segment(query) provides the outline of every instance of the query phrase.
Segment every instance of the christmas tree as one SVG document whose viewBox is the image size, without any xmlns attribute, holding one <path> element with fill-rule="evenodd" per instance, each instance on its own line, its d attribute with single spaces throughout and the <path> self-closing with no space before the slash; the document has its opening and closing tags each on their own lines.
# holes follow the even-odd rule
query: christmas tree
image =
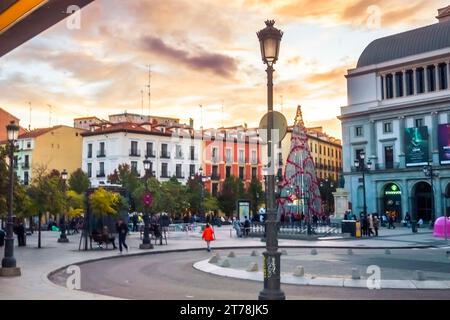
<svg viewBox="0 0 450 320">
<path fill-rule="evenodd" d="M 316 175 L 314 163 L 310 153 L 307 134 L 302 115 L 301 106 L 298 106 L 296 117 L 291 138 L 291 148 L 286 162 L 283 179 L 280 185 L 280 196 L 278 200 L 278 220 L 283 214 L 285 218 L 289 214 L 303 214 L 306 222 L 311 221 L 314 214 L 320 219 L 323 214 L 322 201 L 319 187 L 319 183 Z"/>
</svg>

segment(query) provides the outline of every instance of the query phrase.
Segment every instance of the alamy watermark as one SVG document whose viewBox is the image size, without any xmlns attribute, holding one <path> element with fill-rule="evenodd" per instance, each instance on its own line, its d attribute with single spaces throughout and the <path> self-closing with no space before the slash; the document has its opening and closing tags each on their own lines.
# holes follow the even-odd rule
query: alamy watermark
<svg viewBox="0 0 450 320">
<path fill-rule="evenodd" d="M 70 290 L 81 290 L 81 271 L 80 267 L 75 265 L 71 265 L 66 269 L 66 273 L 69 274 L 69 275 L 66 281 L 66 287 Z"/>
<path fill-rule="evenodd" d="M 381 8 L 377 5 L 372 5 L 367 8 L 366 13 L 369 14 L 366 23 L 367 28 L 371 30 L 376 30 L 381 28 L 382 18 L 382 12 Z"/>
<path fill-rule="evenodd" d="M 381 270 L 379 266 L 375 265 L 371 265 L 367 267 L 366 273 L 371 275 L 367 278 L 366 282 L 367 288 L 371 290 L 376 289 L 381 289 Z"/>
<path fill-rule="evenodd" d="M 70 30 L 77 30 L 81 29 L 81 8 L 76 5 L 72 5 L 67 8 L 66 13 L 70 15 L 67 19 L 66 23 L 66 27 Z"/>
</svg>

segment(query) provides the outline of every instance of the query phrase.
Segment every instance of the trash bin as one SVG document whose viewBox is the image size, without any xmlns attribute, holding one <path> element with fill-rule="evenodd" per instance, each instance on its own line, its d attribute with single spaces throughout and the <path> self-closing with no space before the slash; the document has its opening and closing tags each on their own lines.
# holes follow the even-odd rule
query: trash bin
<svg viewBox="0 0 450 320">
<path fill-rule="evenodd" d="M 412 232 L 415 233 L 419 232 L 418 231 L 417 225 L 417 221 L 411 221 Z"/>
<path fill-rule="evenodd" d="M 342 233 L 350 233 L 352 237 L 356 237 L 356 221 L 350 220 L 343 220 L 342 223 Z"/>
<path fill-rule="evenodd" d="M 4 246 L 5 232 L 2 230 L 0 230 L 0 247 Z"/>
</svg>

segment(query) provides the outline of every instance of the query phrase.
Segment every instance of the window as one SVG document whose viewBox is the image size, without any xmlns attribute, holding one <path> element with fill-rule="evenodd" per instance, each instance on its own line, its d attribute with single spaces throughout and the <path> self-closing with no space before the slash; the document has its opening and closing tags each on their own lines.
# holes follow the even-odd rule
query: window
<svg viewBox="0 0 450 320">
<path fill-rule="evenodd" d="M 190 165 L 189 170 L 189 174 L 191 177 L 195 176 L 195 165 Z"/>
<path fill-rule="evenodd" d="M 24 173 L 24 184 L 25 186 L 29 185 L 29 173 L 30 172 L 26 171 Z"/>
<path fill-rule="evenodd" d="M 31 141 L 27 141 L 27 148 L 30 149 L 31 147 Z"/>
<path fill-rule="evenodd" d="M 395 74 L 396 93 L 396 97 L 403 97 L 404 94 L 403 89 L 403 73 L 400 72 Z"/>
<path fill-rule="evenodd" d="M 166 178 L 168 177 L 168 164 L 166 163 L 162 163 L 161 166 L 161 177 Z"/>
<path fill-rule="evenodd" d="M 238 159 L 239 163 L 243 163 L 245 162 L 244 155 L 244 150 L 239 150 L 239 155 Z"/>
<path fill-rule="evenodd" d="M 139 168 L 137 168 L 138 164 L 137 161 L 131 161 L 131 172 L 133 172 L 137 174 L 138 173 L 137 169 Z"/>
<path fill-rule="evenodd" d="M 218 148 L 214 147 L 216 148 L 212 148 L 212 161 L 214 162 L 218 162 Z"/>
<path fill-rule="evenodd" d="M 436 69 L 434 65 L 431 65 L 427 67 L 427 76 L 428 92 L 432 92 L 436 91 Z"/>
<path fill-rule="evenodd" d="M 386 76 L 386 98 L 388 99 L 392 99 L 394 97 L 393 92 L 393 76 L 394 75 L 390 74 Z"/>
<path fill-rule="evenodd" d="M 385 95 L 384 86 L 385 79 L 382 75 L 380 78 L 381 82 L 381 99 L 383 100 L 385 99 Z"/>
<path fill-rule="evenodd" d="M 231 166 L 227 166 L 226 169 L 226 178 L 230 177 L 231 175 Z"/>
<path fill-rule="evenodd" d="M 239 167 L 239 177 L 242 181 L 244 178 L 244 167 Z"/>
<path fill-rule="evenodd" d="M 419 118 L 415 119 L 415 127 L 422 127 L 424 123 L 423 118 Z"/>
<path fill-rule="evenodd" d="M 25 155 L 24 160 L 24 166 L 25 168 L 29 168 L 30 164 L 29 163 L 29 155 Z"/>
<path fill-rule="evenodd" d="M 105 142 L 100 142 L 99 146 L 98 157 L 105 157 Z"/>
<path fill-rule="evenodd" d="M 412 70 L 407 70 L 405 74 L 406 78 L 406 95 L 409 96 L 414 95 L 414 79 L 413 75 L 414 71 Z"/>
<path fill-rule="evenodd" d="M 394 167 L 393 147 L 394 146 L 386 146 L 384 147 L 385 153 L 385 168 L 388 169 L 393 169 Z"/>
<path fill-rule="evenodd" d="M 99 165 L 99 171 L 97 175 L 97 177 L 105 177 L 104 164 L 104 162 L 100 162 Z"/>
<path fill-rule="evenodd" d="M 424 70 L 423 68 L 420 68 L 416 69 L 416 81 L 417 93 L 419 94 L 424 93 L 425 89 L 424 76 Z"/>
<path fill-rule="evenodd" d="M 212 179 L 214 180 L 218 180 L 220 179 L 218 171 L 218 167 L 219 166 L 215 165 L 213 166 L 212 167 Z"/>
<path fill-rule="evenodd" d="M 215 197 L 217 197 L 218 193 L 218 183 L 212 183 L 212 195 Z"/>
<path fill-rule="evenodd" d="M 147 142 L 146 145 L 146 156 L 149 157 L 154 157 L 155 155 L 154 156 L 153 146 L 153 142 Z"/>
<path fill-rule="evenodd" d="M 136 141 L 131 141 L 130 157 L 131 156 L 139 156 L 138 153 L 138 142 Z"/>
<path fill-rule="evenodd" d="M 257 179 L 257 168 L 252 168 L 252 179 Z"/>
<path fill-rule="evenodd" d="M 87 154 L 88 152 L 87 156 L 88 158 L 92 158 L 92 153 L 93 147 L 92 149 L 92 144 L 88 144 L 88 150 Z"/>
<path fill-rule="evenodd" d="M 251 159 L 252 163 L 255 164 L 257 163 L 257 154 L 256 150 L 252 150 L 252 154 Z"/>
<path fill-rule="evenodd" d="M 443 63 L 439 64 L 439 86 L 440 90 L 444 90 L 448 88 L 448 80 L 447 69 L 447 65 L 446 63 Z"/>
<path fill-rule="evenodd" d="M 315 153 L 319 152 L 318 151 L 317 148 L 317 144 L 313 145 L 315 146 Z"/>
<path fill-rule="evenodd" d="M 364 149 L 356 149 L 355 152 L 355 159 L 361 160 L 359 159 L 361 159 L 360 157 L 361 153 L 364 153 Z"/>
<path fill-rule="evenodd" d="M 87 165 L 87 174 L 90 179 L 92 176 L 92 165 L 93 164 L 89 163 Z"/>
<path fill-rule="evenodd" d="M 363 128 L 362 126 L 359 126 L 355 127 L 355 136 L 358 137 L 362 137 L 363 135 Z"/>
<path fill-rule="evenodd" d="M 227 163 L 231 163 L 232 162 L 231 153 L 231 149 L 226 148 L 228 149 L 225 150 L 226 154 L 226 161 Z"/>
<path fill-rule="evenodd" d="M 184 178 L 182 172 L 182 164 L 176 164 L 176 177 L 179 178 Z"/>
<path fill-rule="evenodd" d="M 190 160 L 195 160 L 195 146 L 190 146 Z"/>
<path fill-rule="evenodd" d="M 384 133 L 392 133 L 392 122 L 385 122 L 383 126 L 383 129 Z"/>
<path fill-rule="evenodd" d="M 168 151 L 168 145 L 163 143 L 162 145 L 161 143 L 161 158 L 170 158 L 170 155 Z"/>
<path fill-rule="evenodd" d="M 176 145 L 176 157 L 177 159 L 181 159 L 183 158 L 182 147 L 181 145 Z"/>
<path fill-rule="evenodd" d="M 321 156 L 322 152 L 322 147 L 323 146 L 319 145 L 319 153 Z"/>
</svg>

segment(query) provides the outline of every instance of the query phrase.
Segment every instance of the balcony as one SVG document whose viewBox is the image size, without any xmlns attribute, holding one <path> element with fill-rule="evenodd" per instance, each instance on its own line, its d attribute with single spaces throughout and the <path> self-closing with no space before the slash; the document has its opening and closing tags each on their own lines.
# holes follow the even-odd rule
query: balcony
<svg viewBox="0 0 450 320">
<path fill-rule="evenodd" d="M 105 172 L 103 171 L 97 171 L 96 177 L 98 178 L 102 178 L 106 177 Z"/>
<path fill-rule="evenodd" d="M 161 178 L 170 178 L 170 173 L 166 171 L 167 172 L 162 171 L 160 177 Z"/>
<path fill-rule="evenodd" d="M 185 179 L 185 177 L 183 173 L 181 172 L 177 172 L 179 173 L 176 173 L 175 177 L 178 179 Z"/>
<path fill-rule="evenodd" d="M 245 159 L 243 158 L 239 158 L 238 161 L 239 164 L 245 164 Z"/>
<path fill-rule="evenodd" d="M 400 163 L 398 162 L 393 162 L 395 163 L 385 164 L 381 164 L 377 163 L 375 166 L 375 170 L 391 170 L 400 169 Z"/>
<path fill-rule="evenodd" d="M 198 160 L 198 155 L 196 154 L 191 154 L 189 158 L 189 160 L 195 161 L 193 160 Z"/>
<path fill-rule="evenodd" d="M 163 159 L 170 159 L 170 152 L 165 151 L 161 151 L 160 154 L 160 158 Z"/>
<path fill-rule="evenodd" d="M 215 181 L 219 181 L 220 179 L 220 174 L 216 173 L 212 173 L 211 178 L 211 180 Z"/>
<path fill-rule="evenodd" d="M 23 163 L 21 167 L 22 167 L 22 169 L 26 170 L 30 169 L 30 167 L 29 163 Z"/>
<path fill-rule="evenodd" d="M 102 158 L 106 157 L 105 150 L 101 150 L 97 152 L 97 158 Z"/>
<path fill-rule="evenodd" d="M 233 162 L 231 157 L 226 157 L 226 163 L 232 163 Z"/>
<path fill-rule="evenodd" d="M 214 163 L 218 163 L 219 161 L 219 157 L 218 156 L 214 156 L 211 158 L 211 162 Z"/>
<path fill-rule="evenodd" d="M 253 158 L 251 160 L 251 164 L 253 165 L 257 165 L 258 164 L 257 159 Z M 279 165 L 283 165 L 282 162 L 283 161 L 279 162 Z"/>
<path fill-rule="evenodd" d="M 141 154 L 140 150 L 132 149 L 130 149 L 129 152 L 129 156 L 132 157 L 140 157 L 141 155 Z"/>
<path fill-rule="evenodd" d="M 153 150 L 151 150 L 147 149 L 146 152 L 146 157 L 153 158 L 157 157 L 156 156 L 156 152 Z"/>
</svg>

